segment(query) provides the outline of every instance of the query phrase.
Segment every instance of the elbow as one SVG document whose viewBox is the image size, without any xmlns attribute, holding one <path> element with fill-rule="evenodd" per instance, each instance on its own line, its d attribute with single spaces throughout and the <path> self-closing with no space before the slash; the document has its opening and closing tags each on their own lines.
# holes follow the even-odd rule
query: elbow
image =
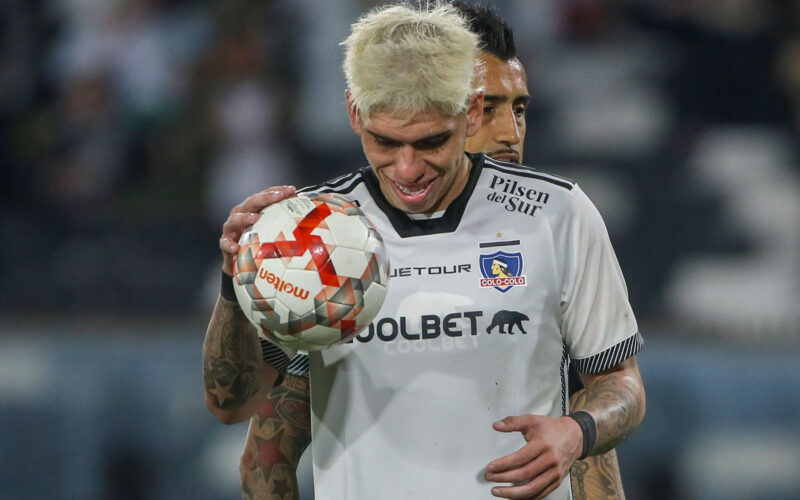
<svg viewBox="0 0 800 500">
<path fill-rule="evenodd" d="M 646 414 L 646 395 L 643 387 L 642 386 L 640 401 L 640 405 L 639 424 L 641 424 Z"/>
<path fill-rule="evenodd" d="M 232 425 L 237 424 L 248 419 L 240 415 L 235 412 L 224 410 L 216 409 L 211 411 L 217 418 L 220 422 L 226 425 Z"/>
<path fill-rule="evenodd" d="M 231 409 L 219 408 L 216 403 L 215 398 L 206 395 L 206 405 L 210 412 L 222 423 L 226 425 L 233 425 L 247 420 L 249 416 L 239 409 Z"/>
<path fill-rule="evenodd" d="M 646 396 L 643 384 L 640 377 L 636 376 L 634 377 L 630 377 L 629 383 L 631 396 L 629 408 L 629 420 L 632 425 L 632 430 L 638 428 L 643 421 L 646 413 Z"/>
</svg>

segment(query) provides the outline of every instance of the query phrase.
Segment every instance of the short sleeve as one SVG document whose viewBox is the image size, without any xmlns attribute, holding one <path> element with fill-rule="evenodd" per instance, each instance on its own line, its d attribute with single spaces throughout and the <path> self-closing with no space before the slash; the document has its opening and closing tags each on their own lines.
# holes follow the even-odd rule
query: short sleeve
<svg viewBox="0 0 800 500">
<path fill-rule="evenodd" d="M 286 375 L 288 365 L 290 364 L 290 360 L 295 356 L 295 352 L 291 350 L 285 350 L 262 337 L 259 337 L 262 353 L 262 358 L 265 362 L 273 367 L 279 372 L 279 381 Z"/>
<path fill-rule="evenodd" d="M 605 371 L 639 352 L 644 345 L 628 296 L 626 285 L 606 228 L 599 212 L 582 190 L 576 186 L 572 191 L 573 197 L 571 217 L 567 228 L 565 278 L 561 304 L 562 316 L 562 332 L 572 360 L 579 372 L 589 374 Z"/>
<path fill-rule="evenodd" d="M 307 353 L 300 351 L 292 359 L 287 368 L 287 373 L 291 375 L 308 378 L 309 376 L 309 358 Z"/>
</svg>

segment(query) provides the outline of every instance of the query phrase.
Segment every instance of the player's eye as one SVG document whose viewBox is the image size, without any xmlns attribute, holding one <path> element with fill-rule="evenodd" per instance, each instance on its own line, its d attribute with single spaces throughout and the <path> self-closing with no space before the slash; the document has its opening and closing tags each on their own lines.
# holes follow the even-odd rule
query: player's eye
<svg viewBox="0 0 800 500">
<path fill-rule="evenodd" d="M 448 141 L 452 134 L 446 134 L 444 135 L 440 135 L 414 143 L 414 148 L 421 150 L 432 150 L 440 147 Z"/>
<path fill-rule="evenodd" d="M 483 109 L 483 113 L 486 114 L 493 113 L 494 111 L 494 107 L 492 106 L 484 106 Z"/>
<path fill-rule="evenodd" d="M 526 114 L 527 110 L 527 106 L 525 105 L 519 105 L 514 107 L 514 112 L 517 117 L 524 117 Z"/>
<path fill-rule="evenodd" d="M 375 142 L 379 145 L 383 147 L 396 147 L 399 143 L 396 141 L 386 138 L 378 136 L 374 136 Z"/>
</svg>

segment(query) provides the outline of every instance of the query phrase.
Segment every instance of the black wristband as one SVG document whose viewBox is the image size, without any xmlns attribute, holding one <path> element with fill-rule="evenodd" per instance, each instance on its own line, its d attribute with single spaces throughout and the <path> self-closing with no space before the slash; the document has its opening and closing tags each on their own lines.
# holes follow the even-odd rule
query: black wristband
<svg viewBox="0 0 800 500">
<path fill-rule="evenodd" d="M 577 422 L 581 429 L 583 436 L 583 444 L 582 453 L 579 459 L 585 459 L 594 447 L 597 437 L 597 433 L 596 424 L 592 416 L 588 413 L 584 411 L 576 411 L 566 416 L 568 416 Z"/>
<path fill-rule="evenodd" d="M 225 300 L 236 302 L 237 298 L 235 292 L 233 282 L 233 278 L 222 271 L 221 273 L 222 277 L 220 294 Z"/>
</svg>

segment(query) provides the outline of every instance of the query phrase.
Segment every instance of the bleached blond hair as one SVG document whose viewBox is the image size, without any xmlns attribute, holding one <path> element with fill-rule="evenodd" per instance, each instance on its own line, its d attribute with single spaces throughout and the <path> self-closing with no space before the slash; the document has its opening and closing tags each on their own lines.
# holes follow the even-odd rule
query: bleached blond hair
<svg viewBox="0 0 800 500">
<path fill-rule="evenodd" d="M 414 6 L 407 3 L 379 7 L 367 13 L 351 26 L 351 35 L 340 44 L 346 48 L 343 66 L 351 96 L 351 105 L 357 109 L 361 117 L 368 120 L 372 111 L 387 111 L 400 115 L 411 116 L 419 112 L 437 111 L 445 115 L 454 116 L 465 110 L 469 96 L 473 93 L 472 82 L 477 65 L 478 37 L 469 30 L 467 23 L 458 11 L 450 5 L 438 1 Z"/>
</svg>

